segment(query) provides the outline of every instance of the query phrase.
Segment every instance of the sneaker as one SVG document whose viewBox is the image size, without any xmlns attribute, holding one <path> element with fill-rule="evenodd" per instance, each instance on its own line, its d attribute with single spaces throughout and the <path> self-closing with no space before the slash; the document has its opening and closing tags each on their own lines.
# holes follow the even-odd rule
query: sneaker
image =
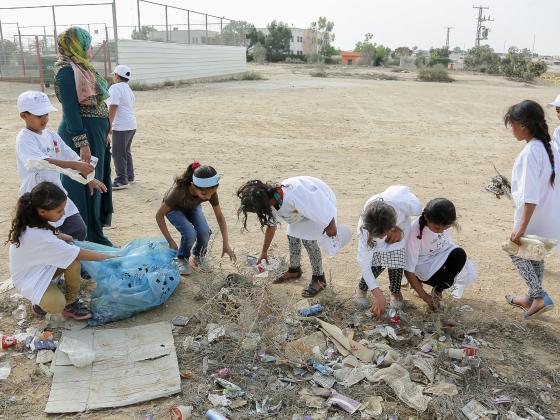
<svg viewBox="0 0 560 420">
<path fill-rule="evenodd" d="M 185 260 L 181 258 L 175 258 L 175 261 L 174 259 L 176 265 L 179 270 L 180 275 L 185 276 L 192 274 L 192 271 L 188 261 Z"/>
<path fill-rule="evenodd" d="M 189 259 L 189 262 L 192 268 L 196 271 L 204 273 L 212 273 L 213 271 L 210 260 L 208 258 L 197 256 L 192 255 Z"/>
<path fill-rule="evenodd" d="M 68 305 L 64 308 L 63 315 L 65 317 L 71 318 L 78 321 L 90 319 L 92 316 L 91 312 L 83 303 L 78 300 Z"/>
<path fill-rule="evenodd" d="M 130 179 L 129 177 L 128 182 L 129 184 L 133 184 L 137 182 L 138 181 L 134 178 Z"/>
<path fill-rule="evenodd" d="M 122 184 L 118 182 L 114 181 L 116 182 L 113 182 L 112 187 L 113 190 L 118 190 L 130 188 L 128 184 Z"/>
<path fill-rule="evenodd" d="M 42 309 L 39 305 L 32 305 L 31 312 L 32 310 L 32 314 L 39 318 L 43 318 L 46 316 L 47 312 Z"/>
</svg>

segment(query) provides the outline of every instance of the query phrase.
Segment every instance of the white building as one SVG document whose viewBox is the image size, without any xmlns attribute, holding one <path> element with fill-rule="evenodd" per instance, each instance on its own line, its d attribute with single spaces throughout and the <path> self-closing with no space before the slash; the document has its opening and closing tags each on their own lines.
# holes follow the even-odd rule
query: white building
<svg viewBox="0 0 560 420">
<path fill-rule="evenodd" d="M 316 39 L 319 33 L 315 31 L 308 29 L 304 29 L 300 28 L 290 27 L 291 32 L 292 36 L 290 42 L 290 54 L 305 56 L 313 54 L 317 48 L 317 41 Z M 257 28 L 257 30 L 267 35 L 269 32 L 267 28 Z"/>
<path fill-rule="evenodd" d="M 195 29 L 189 31 L 187 30 L 179 29 L 176 27 L 170 27 L 166 36 L 166 31 L 156 30 L 148 32 L 147 35 L 149 41 L 170 42 L 175 43 L 200 45 L 213 44 L 220 44 L 219 39 L 220 33 L 215 31 L 210 31 Z"/>
</svg>

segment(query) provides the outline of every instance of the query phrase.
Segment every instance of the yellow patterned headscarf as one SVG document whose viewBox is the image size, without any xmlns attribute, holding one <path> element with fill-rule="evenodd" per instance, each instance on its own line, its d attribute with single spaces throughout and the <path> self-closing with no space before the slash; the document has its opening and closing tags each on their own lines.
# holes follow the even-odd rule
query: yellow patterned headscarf
<svg viewBox="0 0 560 420">
<path fill-rule="evenodd" d="M 91 35 L 85 30 L 79 27 L 72 27 L 58 35 L 58 45 L 59 59 L 56 64 L 59 66 L 65 64 L 69 64 L 73 67 L 76 85 L 79 103 L 85 105 L 100 105 L 109 95 L 107 82 L 95 69 L 87 57 L 87 53 L 91 46 Z"/>
</svg>

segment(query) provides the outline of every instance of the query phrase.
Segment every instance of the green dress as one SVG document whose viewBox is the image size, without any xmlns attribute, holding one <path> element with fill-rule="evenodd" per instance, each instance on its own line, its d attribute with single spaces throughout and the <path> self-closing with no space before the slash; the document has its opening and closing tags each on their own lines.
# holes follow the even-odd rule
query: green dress
<svg viewBox="0 0 560 420">
<path fill-rule="evenodd" d="M 62 183 L 72 201 L 75 203 L 87 227 L 87 241 L 112 246 L 111 242 L 103 233 L 103 226 L 110 226 L 113 210 L 111 184 L 111 155 L 110 146 L 105 143 L 109 130 L 108 110 L 105 103 L 97 107 L 79 104 L 76 89 L 74 74 L 70 65 L 62 65 L 57 71 L 55 78 L 55 94 L 62 105 L 63 117 L 57 132 L 66 144 L 79 154 L 79 148 L 85 145 L 89 145 L 92 156 L 99 158 L 95 171 L 95 177 L 106 185 L 108 191 L 102 194 L 96 190 L 91 196 L 89 186 L 78 183 L 63 175 Z"/>
</svg>

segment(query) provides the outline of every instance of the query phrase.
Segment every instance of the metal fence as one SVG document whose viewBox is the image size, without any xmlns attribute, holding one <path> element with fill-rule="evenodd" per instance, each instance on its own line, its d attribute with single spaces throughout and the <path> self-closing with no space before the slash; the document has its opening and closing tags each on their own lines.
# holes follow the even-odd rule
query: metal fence
<svg viewBox="0 0 560 420">
<path fill-rule="evenodd" d="M 247 46 L 245 23 L 226 18 L 147 0 L 137 0 L 137 26 L 117 26 L 117 10 L 120 0 L 113 0 L 98 3 L 89 3 L 11 7 L 0 7 L 0 80 L 19 80 L 36 82 L 47 85 L 53 82 L 53 66 L 57 54 L 56 41 L 58 34 L 72 26 L 84 27 L 92 36 L 92 44 L 94 48 L 93 64 L 100 73 L 108 77 L 112 68 L 118 61 L 118 39 L 138 39 L 159 42 L 169 42 L 190 45 L 218 45 Z M 60 22 L 61 16 L 70 14 L 61 12 L 66 8 L 76 12 L 72 16 L 81 16 L 81 22 Z M 93 15 L 93 9 L 98 15 L 101 10 L 104 17 L 97 22 L 88 22 L 83 16 Z M 27 25 L 33 14 L 47 23 L 44 25 Z"/>
</svg>

